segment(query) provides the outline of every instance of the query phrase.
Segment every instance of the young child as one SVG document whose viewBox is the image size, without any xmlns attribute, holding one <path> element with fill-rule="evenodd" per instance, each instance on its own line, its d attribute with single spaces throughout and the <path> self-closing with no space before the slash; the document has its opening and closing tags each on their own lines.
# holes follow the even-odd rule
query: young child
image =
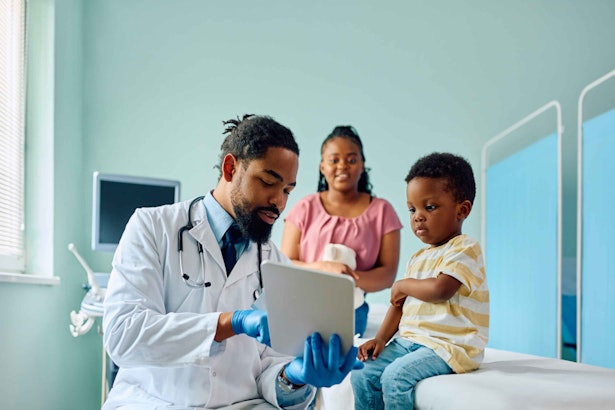
<svg viewBox="0 0 615 410">
<path fill-rule="evenodd" d="M 395 282 L 391 290 L 391 305 L 375 337 L 360 346 L 358 356 L 364 362 L 371 356 L 364 369 L 351 372 L 351 381 L 355 398 L 355 409 L 412 409 L 414 404 L 414 388 L 419 381 L 436 375 L 468 372 L 477 368 L 482 361 L 488 338 L 489 314 L 489 296 L 481 249 L 477 241 L 462 233 L 462 224 L 471 212 L 476 190 L 472 168 L 465 159 L 448 153 L 433 153 L 418 160 L 412 167 L 405 180 L 407 184 L 407 202 L 412 230 L 418 238 L 429 246 L 418 251 L 410 259 L 407 265 L 405 278 Z M 399 335 L 387 345 L 389 341 L 399 330 Z"/>
</svg>

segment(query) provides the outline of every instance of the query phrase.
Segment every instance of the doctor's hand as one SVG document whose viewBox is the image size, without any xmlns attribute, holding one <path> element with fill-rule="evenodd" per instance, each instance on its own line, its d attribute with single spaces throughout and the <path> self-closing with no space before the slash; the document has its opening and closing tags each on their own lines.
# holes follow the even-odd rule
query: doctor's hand
<svg viewBox="0 0 615 410">
<path fill-rule="evenodd" d="M 237 334 L 245 334 L 256 339 L 259 342 L 270 346 L 270 337 L 269 333 L 267 313 L 262 310 L 238 310 L 233 313 L 231 320 L 232 329 Z"/>
<path fill-rule="evenodd" d="M 296 358 L 288 364 L 284 370 L 284 375 L 291 383 L 296 385 L 309 384 L 316 387 L 328 387 L 340 383 L 351 370 L 363 368 L 364 364 L 357 360 L 357 347 L 352 347 L 345 357 L 341 357 L 341 341 L 338 334 L 331 335 L 329 342 L 329 348 L 327 349 L 318 333 L 314 333 L 305 340 L 303 358 Z"/>
</svg>

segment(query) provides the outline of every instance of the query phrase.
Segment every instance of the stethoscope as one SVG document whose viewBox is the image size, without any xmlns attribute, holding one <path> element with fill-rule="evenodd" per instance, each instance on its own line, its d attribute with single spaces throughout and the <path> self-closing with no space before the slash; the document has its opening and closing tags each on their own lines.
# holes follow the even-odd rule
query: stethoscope
<svg viewBox="0 0 615 410">
<path fill-rule="evenodd" d="M 210 287 L 212 282 L 205 281 L 205 264 L 202 244 L 198 241 L 196 241 L 197 248 L 199 255 L 201 275 L 203 279 L 199 281 L 190 278 L 190 276 L 184 271 L 183 262 L 183 235 L 185 231 L 189 231 L 194 227 L 191 216 L 191 211 L 194 205 L 203 200 L 204 196 L 199 196 L 190 203 L 188 211 L 188 220 L 186 224 L 178 230 L 178 247 L 180 271 L 183 282 L 189 287 L 194 289 Z M 262 282 L 261 265 L 262 259 L 261 244 L 257 243 L 258 253 L 258 265 L 259 287 L 254 292 L 254 299 L 257 300 L 262 293 L 263 286 Z"/>
</svg>

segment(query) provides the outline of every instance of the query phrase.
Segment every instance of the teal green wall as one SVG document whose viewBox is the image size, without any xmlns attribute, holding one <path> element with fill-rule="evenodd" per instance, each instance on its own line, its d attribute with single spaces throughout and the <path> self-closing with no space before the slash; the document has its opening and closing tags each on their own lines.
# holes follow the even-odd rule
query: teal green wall
<svg viewBox="0 0 615 410">
<path fill-rule="evenodd" d="M 80 0 L 29 0 L 28 72 L 27 145 L 26 191 L 28 260 L 28 271 L 39 274 L 52 274 L 60 278 L 60 284 L 51 286 L 26 284 L 0 283 L 0 403 L 1 409 L 94 409 L 100 407 L 101 338 L 95 330 L 79 338 L 73 338 L 69 331 L 69 311 L 78 309 L 83 293 L 84 272 L 67 250 L 67 244 L 72 241 L 82 248 L 86 246 L 82 200 L 83 186 L 82 174 L 83 160 L 82 110 L 83 102 L 83 61 L 82 4 Z"/>
<path fill-rule="evenodd" d="M 29 130 L 37 130 L 33 140 L 52 149 L 28 148 L 38 155 L 29 180 L 29 196 L 46 207 L 28 204 L 29 216 L 47 229 L 28 228 L 36 248 L 29 262 L 41 269 L 50 269 L 62 279 L 59 286 L 0 284 L 0 356 L 0 407 L 10 409 L 98 409 L 100 400 L 100 336 L 94 331 L 75 339 L 68 333 L 69 312 L 79 306 L 85 274 L 65 246 L 73 241 L 96 271 L 108 271 L 112 255 L 90 252 L 91 173 L 97 171 L 181 179 L 183 200 L 212 189 L 218 177 L 214 167 L 222 137 L 222 120 L 246 113 L 269 114 L 293 130 L 302 149 L 297 188 L 288 204 L 315 190 L 321 141 L 336 124 L 353 124 L 363 138 L 375 193 L 391 201 L 407 227 L 404 178 L 411 164 L 420 156 L 439 149 L 466 155 L 480 178 L 480 150 L 485 141 L 552 99 L 561 100 L 564 113 L 565 162 L 564 255 L 574 257 L 576 103 L 582 87 L 615 68 L 613 49 L 615 2 L 550 0 L 532 1 L 353 1 L 271 2 L 179 0 L 31 0 L 33 10 L 51 15 L 54 52 L 45 58 L 45 46 L 31 45 L 31 61 L 52 59 L 52 73 L 31 67 L 41 84 L 29 94 L 42 106 L 30 114 Z M 420 244 L 406 226 L 402 232 L 402 265 Z M 468 234 L 480 237 L 480 194 L 464 229 Z M 387 301 L 387 292 L 369 296 L 374 300 Z M 281 223 L 274 230 L 275 241 L 281 237 Z M 51 41 L 40 34 L 39 42 Z"/>
</svg>

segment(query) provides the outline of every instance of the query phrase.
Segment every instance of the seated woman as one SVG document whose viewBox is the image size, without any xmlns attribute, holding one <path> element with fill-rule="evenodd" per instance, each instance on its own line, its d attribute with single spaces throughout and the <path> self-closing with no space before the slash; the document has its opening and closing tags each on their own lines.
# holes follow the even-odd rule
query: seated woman
<svg viewBox="0 0 615 410">
<path fill-rule="evenodd" d="M 395 280 L 399 260 L 401 223 L 392 205 L 384 199 L 372 195 L 362 142 L 352 126 L 336 126 L 322 143 L 318 192 L 301 199 L 288 213 L 285 220 L 281 249 L 295 264 L 329 272 L 351 275 L 355 280 L 356 285 L 366 292 L 376 292 L 390 287 Z M 344 263 L 323 260 L 324 249 L 329 244 L 342 244 L 354 250 L 356 257 L 356 270 Z M 355 310 L 355 332 L 362 335 L 366 328 L 369 305 L 365 302 Z"/>
</svg>

